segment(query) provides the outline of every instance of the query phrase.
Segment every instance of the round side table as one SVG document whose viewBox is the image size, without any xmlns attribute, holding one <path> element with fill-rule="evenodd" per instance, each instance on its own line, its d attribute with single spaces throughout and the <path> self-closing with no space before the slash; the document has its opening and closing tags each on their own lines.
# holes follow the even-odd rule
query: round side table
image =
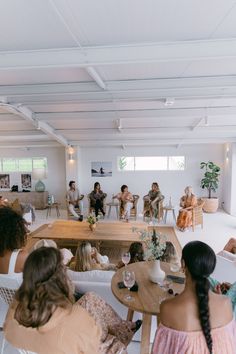
<svg viewBox="0 0 236 354">
<path fill-rule="evenodd" d="M 164 297 L 170 297 L 173 295 L 170 295 L 156 284 L 151 282 L 149 279 L 149 272 L 153 262 L 137 262 L 117 270 L 112 279 L 111 286 L 112 292 L 119 302 L 128 308 L 127 320 L 132 320 L 134 312 L 134 310 L 143 314 L 143 319 L 141 339 L 141 349 L 140 354 L 149 354 L 150 342 L 151 322 L 152 316 L 156 316 L 158 325 L 158 319 L 160 311 L 160 300 Z M 119 289 L 117 283 L 123 280 L 122 273 L 125 270 L 134 271 L 137 284 L 139 288 L 137 292 L 130 292 L 134 300 L 129 302 L 124 299 L 128 292 L 128 289 Z M 160 267 L 168 274 L 177 275 L 183 277 L 183 273 L 172 273 L 170 270 L 170 264 L 162 262 Z M 184 288 L 183 284 L 172 283 L 171 287 L 175 293 L 181 293 Z"/>
</svg>

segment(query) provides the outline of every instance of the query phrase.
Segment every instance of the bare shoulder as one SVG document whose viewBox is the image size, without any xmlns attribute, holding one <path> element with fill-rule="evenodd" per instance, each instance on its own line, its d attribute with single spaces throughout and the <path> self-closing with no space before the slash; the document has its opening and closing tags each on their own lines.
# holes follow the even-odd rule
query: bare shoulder
<svg viewBox="0 0 236 354">
<path fill-rule="evenodd" d="M 233 317 L 233 313 L 231 300 L 226 296 L 217 294 L 211 293 L 210 298 L 210 311 L 212 315 L 211 315 L 213 322 L 216 322 L 216 324 L 212 323 L 213 328 L 214 327 L 218 327 L 220 325 L 225 325 L 231 321 Z"/>
<path fill-rule="evenodd" d="M 15 270 L 17 273 L 20 272 L 22 272 L 24 267 L 25 262 L 29 254 L 26 250 L 21 250 L 18 255 L 16 263 Z"/>
<path fill-rule="evenodd" d="M 176 314 L 177 314 L 179 306 L 181 306 L 181 303 L 179 303 L 179 298 L 178 300 L 176 296 L 175 298 L 169 299 L 166 300 L 161 303 L 160 308 L 160 319 L 162 324 L 167 326 L 168 327 L 172 327 L 172 323 Z"/>
</svg>

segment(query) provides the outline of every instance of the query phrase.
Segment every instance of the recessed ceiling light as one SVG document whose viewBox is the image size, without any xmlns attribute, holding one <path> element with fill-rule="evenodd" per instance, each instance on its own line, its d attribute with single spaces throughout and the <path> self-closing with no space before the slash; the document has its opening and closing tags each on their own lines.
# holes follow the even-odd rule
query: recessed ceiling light
<svg viewBox="0 0 236 354">
<path fill-rule="evenodd" d="M 169 98 L 171 97 L 167 98 L 166 98 L 164 102 L 164 105 L 167 107 L 173 106 L 175 102 L 175 98 Z"/>
</svg>

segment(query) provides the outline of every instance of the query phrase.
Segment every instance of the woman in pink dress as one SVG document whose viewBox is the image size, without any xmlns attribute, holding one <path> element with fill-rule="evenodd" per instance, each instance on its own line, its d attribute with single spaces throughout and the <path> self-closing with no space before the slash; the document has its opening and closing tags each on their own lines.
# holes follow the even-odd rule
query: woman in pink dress
<svg viewBox="0 0 236 354">
<path fill-rule="evenodd" d="M 213 250 L 205 243 L 198 241 L 189 242 L 183 249 L 182 258 L 182 266 L 186 276 L 185 290 L 179 295 L 161 303 L 160 320 L 161 322 L 157 331 L 153 345 L 152 354 L 235 354 L 236 350 L 236 326 L 232 311 L 232 306 L 229 299 L 222 295 L 218 295 L 210 291 L 210 286 L 208 278 L 214 270 L 216 262 L 216 257 Z"/>
<path fill-rule="evenodd" d="M 113 195 L 113 199 L 116 198 L 120 201 L 120 208 L 121 218 L 126 220 L 126 222 L 128 222 L 130 217 L 130 210 L 132 209 L 133 205 L 134 199 L 132 195 L 128 190 L 128 186 L 126 185 L 122 185 L 121 188 L 121 192 L 114 196 Z"/>
</svg>

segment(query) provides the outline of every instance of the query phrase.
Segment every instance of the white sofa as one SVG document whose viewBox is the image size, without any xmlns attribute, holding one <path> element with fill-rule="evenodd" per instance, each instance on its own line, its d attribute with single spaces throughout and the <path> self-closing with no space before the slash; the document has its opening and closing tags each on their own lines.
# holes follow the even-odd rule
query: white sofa
<svg viewBox="0 0 236 354">
<path fill-rule="evenodd" d="M 84 272 L 77 272 L 68 270 L 68 275 L 70 279 L 71 279 L 75 286 L 75 290 L 81 293 L 83 293 L 91 291 L 96 293 L 102 297 L 120 316 L 122 319 L 126 319 L 128 309 L 117 300 L 113 294 L 111 290 L 111 281 L 114 271 L 106 271 L 96 270 Z M 153 342 L 157 326 L 156 324 L 157 322 L 155 317 L 152 318 L 151 337 L 151 342 Z M 141 330 L 139 330 L 132 339 L 135 341 L 141 341 Z M 142 319 L 142 314 L 136 312 L 134 316 L 134 322 L 138 319 Z"/>
<path fill-rule="evenodd" d="M 236 254 L 229 253 L 228 251 L 222 250 L 224 251 L 220 251 L 217 255 L 217 261 L 215 269 L 212 275 L 212 277 L 220 282 L 227 282 L 234 283 L 236 279 L 235 275 L 236 273 Z"/>
</svg>

